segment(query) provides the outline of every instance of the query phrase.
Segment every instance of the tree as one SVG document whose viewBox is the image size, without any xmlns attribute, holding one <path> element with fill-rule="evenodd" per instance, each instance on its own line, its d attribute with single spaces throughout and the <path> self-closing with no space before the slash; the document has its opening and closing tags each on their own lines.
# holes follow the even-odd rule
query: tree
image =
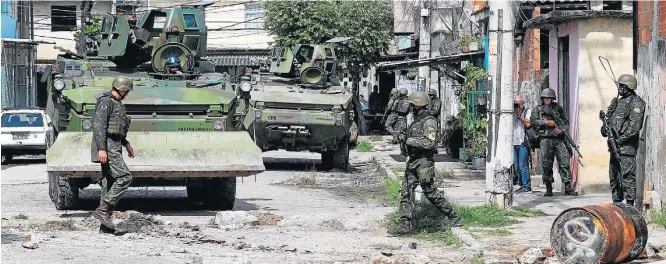
<svg viewBox="0 0 666 264">
<path fill-rule="evenodd" d="M 354 103 L 357 107 L 357 118 L 362 116 L 358 99 L 358 85 L 360 74 L 378 59 L 380 50 L 387 48 L 393 36 L 393 10 L 391 1 L 381 0 L 377 1 L 263 1 L 266 9 L 265 22 L 265 28 L 273 35 L 278 46 L 292 46 L 298 44 L 321 44 L 330 39 L 337 37 L 351 37 L 345 44 L 337 46 L 337 54 L 343 67 L 347 66 L 353 78 Z M 359 118 L 359 127 L 364 130 L 363 118 Z"/>
<path fill-rule="evenodd" d="M 390 1 L 266 1 L 265 27 L 274 37 L 278 46 L 289 46 L 306 43 L 320 44 L 334 37 L 352 37 L 345 45 L 337 47 L 340 51 L 339 55 L 345 62 L 362 63 L 366 67 L 377 60 L 379 56 L 379 50 L 387 48 L 393 36 L 393 9 Z"/>
<path fill-rule="evenodd" d="M 85 23 L 83 27 L 84 33 L 87 39 L 91 40 L 93 42 L 97 42 L 99 39 L 99 33 L 101 32 L 102 24 L 102 16 L 98 15 L 91 15 L 91 24 Z M 78 53 L 85 52 L 79 44 L 79 39 L 81 35 L 81 30 L 77 29 L 73 34 L 75 40 L 77 44 L 76 48 Z M 98 45 L 93 45 L 93 47 Z M 85 54 L 80 54 L 83 55 Z"/>
</svg>

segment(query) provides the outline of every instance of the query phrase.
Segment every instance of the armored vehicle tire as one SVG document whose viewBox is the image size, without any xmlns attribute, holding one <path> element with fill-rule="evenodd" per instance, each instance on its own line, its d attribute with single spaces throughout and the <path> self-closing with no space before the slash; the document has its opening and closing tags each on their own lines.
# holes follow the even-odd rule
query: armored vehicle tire
<svg viewBox="0 0 666 264">
<path fill-rule="evenodd" d="M 63 177 L 59 177 L 49 173 L 49 195 L 51 199 L 54 203 L 57 210 L 65 210 L 74 209 L 77 203 L 79 194 L 79 189 L 77 185 L 71 180 Z"/>
<path fill-rule="evenodd" d="M 338 149 L 329 151 L 323 152 L 321 154 L 323 169 L 326 170 L 334 169 L 339 169 L 344 171 L 348 171 L 349 165 L 349 160 L 350 144 L 346 141 L 339 144 Z"/>
<path fill-rule="evenodd" d="M 186 189 L 187 191 L 188 199 L 192 201 L 199 202 L 203 200 L 203 186 L 187 186 Z"/>
<path fill-rule="evenodd" d="M 221 178 L 205 179 L 202 189 L 203 203 L 205 207 L 211 210 L 232 210 L 234 206 L 236 194 L 236 177 L 223 177 Z"/>
</svg>

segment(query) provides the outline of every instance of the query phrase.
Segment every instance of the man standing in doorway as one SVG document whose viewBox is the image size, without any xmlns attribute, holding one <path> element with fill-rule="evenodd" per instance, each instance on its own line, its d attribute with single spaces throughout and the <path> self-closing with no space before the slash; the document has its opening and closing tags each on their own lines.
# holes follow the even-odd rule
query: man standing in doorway
<svg viewBox="0 0 666 264">
<path fill-rule="evenodd" d="M 531 149 L 527 136 L 526 129 L 530 128 L 530 121 L 531 109 L 525 107 L 522 96 L 517 96 L 514 100 L 514 130 L 513 134 L 514 156 L 514 167 L 519 173 L 520 184 L 521 186 L 515 193 L 532 192 L 529 164 L 530 149 Z"/>
<path fill-rule="evenodd" d="M 373 90 L 369 96 L 369 100 L 368 100 L 370 112 L 372 114 L 380 113 L 381 111 L 381 102 L 380 95 L 378 91 L 378 86 L 374 84 L 373 89 Z"/>
<path fill-rule="evenodd" d="M 634 76 L 627 74 L 622 74 L 617 81 L 619 98 L 614 98 L 608 108 L 606 116 L 609 126 L 616 131 L 617 137 L 615 143 L 618 147 L 619 160 L 616 159 L 614 155 L 610 155 L 610 165 L 609 172 L 612 195 L 613 202 L 621 202 L 626 199 L 626 203 L 633 206 L 636 195 L 636 157 L 639 141 L 639 133 L 642 128 L 646 102 L 635 93 L 637 86 L 637 80 Z M 607 137 L 607 131 L 602 127 L 601 133 L 603 137 Z"/>
<path fill-rule="evenodd" d="M 556 94 L 554 90 L 550 88 L 546 88 L 541 93 L 542 103 L 535 110 L 530 119 L 530 126 L 538 129 L 538 133 L 541 139 L 540 144 L 540 148 L 542 159 L 543 180 L 547 189 L 544 196 L 553 196 L 552 189 L 552 183 L 554 182 L 553 173 L 553 167 L 554 159 L 557 158 L 557 162 L 559 167 L 558 171 L 565 186 L 565 196 L 576 196 L 579 194 L 571 187 L 572 178 L 570 168 L 570 159 L 572 155 L 572 150 L 566 145 L 563 130 L 569 130 L 569 125 L 568 118 L 562 107 L 554 101 Z M 559 117 L 563 124 L 558 124 L 554 121 L 554 117 Z"/>
</svg>

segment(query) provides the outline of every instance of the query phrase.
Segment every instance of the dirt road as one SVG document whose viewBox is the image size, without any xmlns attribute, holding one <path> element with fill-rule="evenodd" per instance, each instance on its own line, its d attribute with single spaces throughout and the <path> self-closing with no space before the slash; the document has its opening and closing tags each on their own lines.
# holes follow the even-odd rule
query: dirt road
<svg viewBox="0 0 666 264">
<path fill-rule="evenodd" d="M 13 166 L 2 166 L 2 261 L 9 263 L 169 263 L 369 263 L 382 259 L 385 263 L 447 263 L 452 261 L 469 262 L 463 251 L 418 240 L 389 237 L 382 225 L 385 215 L 395 210 L 380 200 L 365 199 L 367 193 L 378 192 L 371 197 L 381 197 L 383 181 L 375 166 L 370 161 L 371 157 L 352 152 L 353 172 L 319 172 L 311 164 L 319 157 L 315 155 L 299 155 L 283 152 L 266 153 L 267 171 L 257 176 L 238 180 L 237 200 L 233 211 L 219 213 L 201 209 L 199 205 L 187 201 L 185 187 L 171 187 L 131 188 L 117 208 L 119 218 L 132 216 L 133 220 L 121 220 L 128 224 L 142 226 L 141 230 L 121 236 L 98 233 L 99 223 L 91 215 L 99 200 L 99 185 L 92 185 L 81 192 L 81 211 L 57 211 L 49 199 L 43 161 L 27 162 Z M 133 214 L 129 210 L 141 212 Z"/>
</svg>

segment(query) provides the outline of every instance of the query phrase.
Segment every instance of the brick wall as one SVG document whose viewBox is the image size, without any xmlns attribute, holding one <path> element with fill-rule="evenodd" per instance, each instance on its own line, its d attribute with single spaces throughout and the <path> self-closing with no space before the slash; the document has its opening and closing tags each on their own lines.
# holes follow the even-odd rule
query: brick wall
<svg viewBox="0 0 666 264">
<path fill-rule="evenodd" d="M 648 43 L 652 40 L 652 26 L 654 11 L 654 1 L 638 1 L 638 43 L 640 47 Z"/>
</svg>

